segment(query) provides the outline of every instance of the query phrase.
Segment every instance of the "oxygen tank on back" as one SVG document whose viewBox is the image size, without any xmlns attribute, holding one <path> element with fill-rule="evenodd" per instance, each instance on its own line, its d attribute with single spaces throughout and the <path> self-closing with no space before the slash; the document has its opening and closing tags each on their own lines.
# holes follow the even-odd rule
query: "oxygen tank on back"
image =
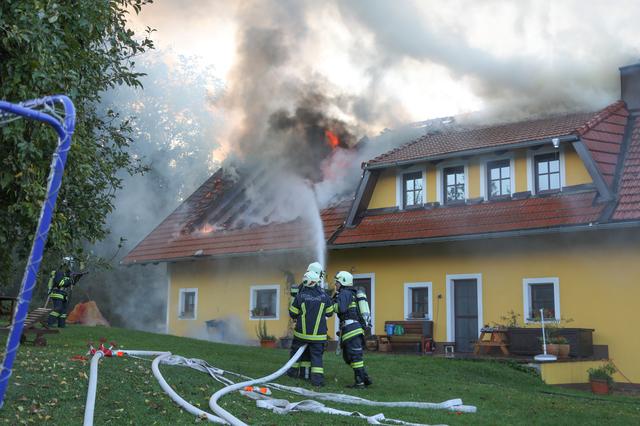
<svg viewBox="0 0 640 426">
<path fill-rule="evenodd" d="M 356 299 L 358 310 L 359 316 L 361 317 L 362 327 L 371 327 L 371 315 L 367 297 L 365 292 L 363 288 L 358 288 L 356 295 Z"/>
</svg>

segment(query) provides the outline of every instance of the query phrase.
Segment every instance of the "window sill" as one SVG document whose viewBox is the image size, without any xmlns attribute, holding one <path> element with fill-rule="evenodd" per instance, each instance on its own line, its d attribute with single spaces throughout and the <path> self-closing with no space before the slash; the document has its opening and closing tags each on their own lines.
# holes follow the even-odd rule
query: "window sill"
<svg viewBox="0 0 640 426">
<path fill-rule="evenodd" d="M 502 201 L 511 200 L 512 198 L 511 194 L 507 194 L 509 195 L 505 195 L 495 196 L 489 197 L 488 201 Z"/>
<path fill-rule="evenodd" d="M 191 317 L 190 315 L 190 317 L 182 316 L 178 316 L 178 320 L 194 320 L 196 319 L 195 316 Z"/>
<path fill-rule="evenodd" d="M 535 195 L 541 197 L 553 195 L 558 194 L 562 192 L 561 189 L 551 189 L 553 190 L 537 191 Z"/>
<path fill-rule="evenodd" d="M 466 204 L 465 200 L 449 200 L 444 203 L 445 206 L 457 206 L 464 205 Z"/>
<path fill-rule="evenodd" d="M 276 320 L 280 319 L 278 317 L 274 315 L 275 316 L 252 316 L 251 315 L 250 320 Z"/>
</svg>

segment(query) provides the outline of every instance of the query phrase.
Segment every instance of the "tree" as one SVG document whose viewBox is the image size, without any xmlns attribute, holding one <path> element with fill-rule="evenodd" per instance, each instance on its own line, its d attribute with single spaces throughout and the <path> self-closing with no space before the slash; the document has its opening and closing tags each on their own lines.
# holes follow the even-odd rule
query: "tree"
<svg viewBox="0 0 640 426">
<path fill-rule="evenodd" d="M 145 167 L 127 151 L 132 133 L 130 122 L 113 109 L 101 113 L 100 102 L 104 92 L 121 85 L 140 87 L 141 73 L 135 71 L 134 57 L 153 48 L 150 27 L 140 39 L 129 27 L 127 20 L 130 13 L 137 13 L 152 0 L 71 1 L 3 0 L 0 4 L 0 99 L 19 101 L 57 93 L 69 94 L 77 109 L 77 125 L 48 241 L 44 262 L 50 265 L 62 254 L 82 255 L 82 244 L 103 239 L 107 232 L 104 220 L 112 209 L 115 191 L 121 187 L 122 179 L 121 171 L 132 174 L 144 171 Z M 55 133 L 47 126 L 27 120 L 18 120 L 0 128 L 0 266 L 5 284 L 14 284 L 27 257 L 44 195 L 51 157 L 56 141 Z"/>
</svg>

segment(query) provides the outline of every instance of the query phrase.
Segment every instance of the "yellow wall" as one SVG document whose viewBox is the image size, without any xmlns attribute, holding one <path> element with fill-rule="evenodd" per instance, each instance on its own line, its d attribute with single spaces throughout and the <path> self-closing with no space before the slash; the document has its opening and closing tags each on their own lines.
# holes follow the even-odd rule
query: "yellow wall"
<svg viewBox="0 0 640 426">
<path fill-rule="evenodd" d="M 206 260 L 171 264 L 169 270 L 171 283 L 169 301 L 169 329 L 172 334 L 207 339 L 208 337 L 204 322 L 212 319 L 227 319 L 232 316 L 243 328 L 245 339 L 256 340 L 255 328 L 259 321 L 250 319 L 250 286 L 280 284 L 280 315 L 278 320 L 266 320 L 268 332 L 278 337 L 283 336 L 287 329 L 288 317 L 289 290 L 283 270 L 291 270 L 299 281 L 309 260 L 295 256 L 253 256 L 244 258 L 218 260 L 214 261 Z M 197 318 L 193 320 L 182 320 L 177 318 L 179 294 L 179 288 L 198 288 Z"/>
<path fill-rule="evenodd" d="M 373 273 L 375 278 L 375 330 L 381 334 L 385 320 L 404 319 L 404 282 L 433 282 L 433 312 L 436 342 L 446 341 L 446 274 L 482 274 L 482 300 L 485 325 L 500 321 L 501 316 L 512 310 L 524 315 L 522 278 L 559 277 L 561 316 L 573 319 L 571 327 L 594 328 L 594 344 L 609 345 L 609 355 L 633 382 L 640 383 L 640 365 L 637 361 L 640 345 L 635 321 L 640 293 L 639 231 L 599 231 L 504 239 L 432 244 L 420 246 L 335 250 L 330 253 L 328 273 L 330 277 L 339 270 L 348 270 L 356 274 Z M 233 314 L 242 319 L 248 337 L 253 338 L 256 321 L 249 321 L 249 287 L 253 284 L 282 283 L 280 321 L 269 321 L 270 331 L 279 336 L 285 333 L 287 319 L 287 296 L 281 269 L 288 268 L 294 271 L 299 279 L 307 260 L 278 258 L 271 263 L 265 258 L 260 262 L 248 258 L 241 261 L 212 262 L 202 261 L 170 265 L 171 291 L 170 330 L 173 334 L 188 335 L 190 326 L 202 326 L 203 321 Z M 176 320 L 178 287 L 199 287 L 198 321 Z"/>
<path fill-rule="evenodd" d="M 515 152 L 514 163 L 515 173 L 514 173 L 516 181 L 515 182 L 515 192 L 522 192 L 527 191 L 527 157 L 526 150 L 519 150 Z"/>
<path fill-rule="evenodd" d="M 468 187 L 468 194 L 469 198 L 476 198 L 481 196 L 480 189 L 480 182 L 481 178 L 480 167 L 480 162 L 477 160 L 471 160 L 468 165 L 468 180 L 469 178 Z"/>
<path fill-rule="evenodd" d="M 332 252 L 331 268 L 352 270 L 356 273 L 375 273 L 376 299 L 385 303 L 376 303 L 376 330 L 381 331 L 385 320 L 401 319 L 403 315 L 403 284 L 407 282 L 433 282 L 435 341 L 446 341 L 446 274 L 482 274 L 484 324 L 496 322 L 511 309 L 524 315 L 522 278 L 558 277 L 560 282 L 560 304 L 562 317 L 574 319 L 570 327 L 595 328 L 594 344 L 609 344 L 609 355 L 632 381 L 640 383 L 640 365 L 637 361 L 640 345 L 634 320 L 640 295 L 640 247 L 637 243 L 640 239 L 639 231 L 597 232 L 536 237 L 436 244 L 423 246 L 364 249 Z"/>
<path fill-rule="evenodd" d="M 604 361 L 584 361 L 582 362 L 554 362 L 541 364 L 541 376 L 544 382 L 548 384 L 561 384 L 584 383 L 588 383 L 589 382 L 587 370 L 591 368 L 597 368 L 603 365 Z M 619 380 L 623 377 L 616 377 L 619 375 L 616 375 L 615 380 Z"/>
<path fill-rule="evenodd" d="M 431 165 L 427 165 L 427 202 L 437 202 L 437 168 Z"/>
<path fill-rule="evenodd" d="M 394 207 L 396 206 L 396 169 L 387 169 L 382 171 L 378 179 L 368 207 L 370 209 Z"/>
<path fill-rule="evenodd" d="M 591 183 L 592 179 L 582 161 L 572 146 L 568 145 L 564 149 L 565 167 L 565 174 L 566 172 L 565 182 L 567 186 L 589 183 Z"/>
<path fill-rule="evenodd" d="M 382 171 L 375 188 L 368 208 L 372 209 L 396 206 L 396 174 L 397 170 L 394 168 Z M 564 149 L 565 169 L 565 185 L 569 186 L 590 183 L 592 180 L 582 161 L 571 145 L 567 145 Z M 514 162 L 515 192 L 527 191 L 527 149 L 515 150 Z M 468 186 L 469 198 L 480 197 L 480 181 L 486 177 L 481 176 L 480 159 L 472 159 L 468 164 L 469 181 Z M 427 163 L 427 181 L 426 185 L 427 191 L 426 202 L 437 202 L 437 167 Z"/>
</svg>

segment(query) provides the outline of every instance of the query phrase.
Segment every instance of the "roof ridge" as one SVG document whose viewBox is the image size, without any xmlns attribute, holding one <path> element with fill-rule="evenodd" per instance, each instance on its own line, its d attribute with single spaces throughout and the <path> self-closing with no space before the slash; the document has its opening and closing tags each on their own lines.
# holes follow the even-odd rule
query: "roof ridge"
<svg viewBox="0 0 640 426">
<path fill-rule="evenodd" d="M 623 100 L 618 100 L 599 111 L 589 120 L 584 124 L 576 129 L 577 135 L 583 135 L 619 110 L 620 109 L 625 107 L 625 104 Z"/>
</svg>

